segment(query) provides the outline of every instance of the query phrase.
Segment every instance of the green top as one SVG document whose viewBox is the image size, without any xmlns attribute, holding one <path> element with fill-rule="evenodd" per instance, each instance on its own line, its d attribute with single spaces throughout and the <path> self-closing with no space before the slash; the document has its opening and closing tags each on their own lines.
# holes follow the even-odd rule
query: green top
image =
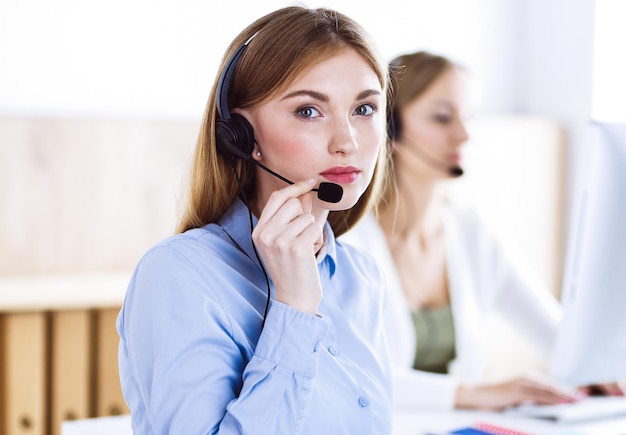
<svg viewBox="0 0 626 435">
<path fill-rule="evenodd" d="M 413 366 L 414 369 L 438 373 L 448 373 L 448 364 L 456 357 L 455 346 L 455 341 L 454 324 L 450 304 L 445 306 L 429 309 L 422 309 L 418 311 L 411 311 L 413 322 L 416 332 L 417 348 Z"/>
</svg>

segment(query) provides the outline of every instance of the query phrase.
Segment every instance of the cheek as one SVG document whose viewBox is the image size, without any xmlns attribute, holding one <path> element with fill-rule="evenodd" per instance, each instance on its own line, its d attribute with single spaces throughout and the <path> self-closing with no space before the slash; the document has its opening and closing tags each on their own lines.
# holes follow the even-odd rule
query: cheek
<svg viewBox="0 0 626 435">
<path fill-rule="evenodd" d="M 363 151 L 363 153 L 370 162 L 371 173 L 372 172 L 379 154 L 381 145 L 383 140 L 382 129 L 380 133 L 373 134 L 368 137 L 366 141 L 361 143 L 360 147 Z"/>
<path fill-rule="evenodd" d="M 265 122 L 258 123 L 255 129 L 255 137 L 262 150 L 264 157 L 271 159 L 276 159 L 284 161 L 288 161 L 292 159 L 307 156 L 311 149 L 306 145 L 314 142 L 315 138 L 304 129 L 300 127 L 296 128 L 290 125 L 290 123 L 271 122 Z"/>
<path fill-rule="evenodd" d="M 432 121 L 423 120 L 423 121 L 413 123 L 410 130 L 410 138 L 412 138 L 413 142 L 417 143 L 425 147 L 437 147 L 445 145 L 447 136 L 446 129 Z"/>
<path fill-rule="evenodd" d="M 306 174 L 319 160 L 320 156 L 319 148 L 315 145 L 319 143 L 319 139 L 310 134 L 305 134 L 300 130 L 295 130 L 291 132 L 284 130 L 279 133 L 274 133 L 269 146 L 271 147 L 269 158 L 271 158 L 276 167 L 290 168 L 290 170 L 299 169 Z"/>
<path fill-rule="evenodd" d="M 357 140 L 360 149 L 362 149 L 366 152 L 377 155 L 380 144 L 383 142 L 384 136 L 386 129 L 386 125 L 382 119 L 381 122 L 373 122 L 365 123 L 363 127 L 359 130 L 359 134 Z"/>
</svg>

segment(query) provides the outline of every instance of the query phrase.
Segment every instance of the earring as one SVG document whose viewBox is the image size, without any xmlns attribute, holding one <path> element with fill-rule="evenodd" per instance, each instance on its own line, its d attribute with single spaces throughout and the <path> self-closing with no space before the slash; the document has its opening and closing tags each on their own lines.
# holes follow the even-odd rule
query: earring
<svg viewBox="0 0 626 435">
<path fill-rule="evenodd" d="M 261 152 L 259 151 L 257 151 L 256 154 L 257 157 L 260 157 L 261 156 Z"/>
</svg>

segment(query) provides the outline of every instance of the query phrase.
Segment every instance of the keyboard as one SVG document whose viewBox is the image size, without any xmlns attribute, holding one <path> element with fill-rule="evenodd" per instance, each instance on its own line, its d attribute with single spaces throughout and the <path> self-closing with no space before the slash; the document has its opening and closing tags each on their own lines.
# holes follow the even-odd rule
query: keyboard
<svg viewBox="0 0 626 435">
<path fill-rule="evenodd" d="M 626 415 L 626 397 L 593 396 L 585 399 L 579 402 L 554 405 L 540 405 L 526 404 L 515 407 L 509 408 L 505 412 L 511 415 L 546 419 L 561 422 L 573 422 Z"/>
</svg>

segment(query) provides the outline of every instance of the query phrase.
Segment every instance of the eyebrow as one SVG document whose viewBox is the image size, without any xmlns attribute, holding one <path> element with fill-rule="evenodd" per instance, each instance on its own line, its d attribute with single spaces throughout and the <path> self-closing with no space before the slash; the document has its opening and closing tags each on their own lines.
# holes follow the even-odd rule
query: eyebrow
<svg viewBox="0 0 626 435">
<path fill-rule="evenodd" d="M 432 106 L 435 108 L 444 107 L 452 110 L 456 109 L 456 105 L 450 101 L 445 99 L 441 99 L 433 102 Z"/>
<path fill-rule="evenodd" d="M 322 93 L 316 91 L 310 90 L 299 90 L 290 93 L 284 96 L 281 100 L 284 100 L 300 96 L 309 96 L 322 102 L 329 102 L 329 97 Z M 359 93 L 356 98 L 355 101 L 361 100 L 373 95 L 379 95 L 382 93 L 378 90 L 373 89 L 369 89 Z"/>
<path fill-rule="evenodd" d="M 356 100 L 361 100 L 367 98 L 371 96 L 377 96 L 381 95 L 381 91 L 374 89 L 368 89 L 358 94 Z"/>
</svg>

